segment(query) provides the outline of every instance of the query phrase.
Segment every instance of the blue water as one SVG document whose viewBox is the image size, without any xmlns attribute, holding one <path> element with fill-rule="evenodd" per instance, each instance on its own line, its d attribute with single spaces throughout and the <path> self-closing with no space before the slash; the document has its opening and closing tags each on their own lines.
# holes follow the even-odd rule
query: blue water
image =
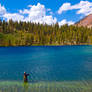
<svg viewBox="0 0 92 92">
<path fill-rule="evenodd" d="M 9 80 L 13 81 L 11 80 L 16 81 L 16 80 L 21 81 L 23 80 L 23 75 L 24 71 L 30 73 L 29 79 L 31 82 L 40 81 L 58 81 L 82 80 L 92 80 L 92 46 L 33 46 L 31 47 L 0 47 L 0 80 Z"/>
</svg>

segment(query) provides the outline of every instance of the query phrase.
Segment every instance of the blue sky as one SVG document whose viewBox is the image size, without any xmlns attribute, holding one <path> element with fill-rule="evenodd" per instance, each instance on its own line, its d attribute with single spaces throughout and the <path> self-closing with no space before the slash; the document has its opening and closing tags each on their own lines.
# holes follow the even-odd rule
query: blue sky
<svg viewBox="0 0 92 92">
<path fill-rule="evenodd" d="M 78 21 L 84 17 L 92 13 L 92 0 L 0 0 L 0 17 L 1 17 L 6 20 L 12 19 L 14 21 L 30 21 L 38 23 L 38 22 L 41 23 L 45 23 L 50 24 L 48 25 L 55 24 L 57 21 L 60 25 L 67 24 L 65 23 L 69 24 L 69 25 L 74 23 Z"/>
</svg>

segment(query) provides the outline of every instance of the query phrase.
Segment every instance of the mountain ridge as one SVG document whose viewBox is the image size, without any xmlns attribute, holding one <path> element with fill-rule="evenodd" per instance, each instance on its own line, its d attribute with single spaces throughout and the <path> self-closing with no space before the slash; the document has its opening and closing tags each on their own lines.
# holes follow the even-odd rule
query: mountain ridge
<svg viewBox="0 0 92 92">
<path fill-rule="evenodd" d="M 92 26 L 92 14 L 89 15 L 85 17 L 79 21 L 75 23 L 75 25 L 80 26 L 91 28 Z"/>
</svg>

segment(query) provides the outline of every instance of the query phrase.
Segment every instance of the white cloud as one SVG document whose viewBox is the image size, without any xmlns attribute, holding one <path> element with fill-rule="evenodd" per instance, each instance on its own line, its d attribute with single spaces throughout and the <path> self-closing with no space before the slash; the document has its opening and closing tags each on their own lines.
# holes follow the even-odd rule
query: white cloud
<svg viewBox="0 0 92 92">
<path fill-rule="evenodd" d="M 41 15 L 44 16 L 45 14 L 45 6 L 40 4 L 39 2 L 37 5 L 32 5 L 34 6 L 30 5 L 27 6 L 31 8 L 29 9 L 25 9 L 22 11 L 23 10 L 18 11 L 22 14 L 29 14 L 29 16 L 38 16 L 36 15 L 41 16 Z"/>
<path fill-rule="evenodd" d="M 0 3 L 0 17 L 1 16 L 6 13 L 6 10 L 4 6 L 3 5 L 2 7 Z"/>
<path fill-rule="evenodd" d="M 30 21 L 35 23 L 39 23 L 38 22 L 42 24 L 44 23 L 45 25 L 45 23 L 49 25 L 54 24 L 57 22 L 57 19 L 52 17 L 52 15 L 48 15 L 50 16 L 46 15 L 46 11 L 51 11 L 51 9 L 46 9 L 45 6 L 39 3 L 36 5 L 31 6 L 33 5 L 29 6 L 31 5 L 27 6 L 31 8 L 29 9 L 25 9 L 22 11 L 23 10 L 18 11 L 22 14 L 26 14 L 29 16 L 25 17 L 26 18 L 22 21 Z"/>
<path fill-rule="evenodd" d="M 29 12 L 30 10 L 29 15 L 29 17 L 33 19 L 41 18 L 45 16 L 46 16 L 46 11 L 45 6 L 40 4 L 39 2 L 36 7 L 34 4 L 30 9 Z"/>
<path fill-rule="evenodd" d="M 86 1 L 80 1 L 80 3 L 73 5 L 70 4 L 72 3 L 65 3 L 59 8 L 58 13 L 58 14 L 62 14 L 63 11 L 73 10 L 74 9 L 78 9 L 76 13 L 78 14 L 82 14 L 87 15 L 91 13 L 92 13 L 92 2 Z"/>
<path fill-rule="evenodd" d="M 59 7 L 58 14 L 60 14 L 64 11 L 71 10 L 71 4 L 69 3 L 64 3 L 60 8 Z"/>
<path fill-rule="evenodd" d="M 43 18 L 43 22 L 45 19 L 45 23 L 50 24 L 48 25 L 55 24 L 57 21 L 57 19 L 52 17 L 53 16 L 46 16 Z"/>
<path fill-rule="evenodd" d="M 28 5 L 28 7 L 32 7 L 32 5 Z"/>
<path fill-rule="evenodd" d="M 29 10 L 25 9 L 23 10 L 25 11 L 19 10 L 20 15 L 21 14 L 29 14 L 31 12 Z"/>
<path fill-rule="evenodd" d="M 25 17 L 17 13 L 12 13 L 14 14 L 10 13 L 7 13 L 2 16 L 6 19 L 7 19 L 8 22 L 11 18 L 13 21 L 23 21 L 24 18 Z"/>
<path fill-rule="evenodd" d="M 5 18 L 8 22 L 11 18 L 13 21 L 26 21 L 26 22 L 30 21 L 36 23 L 45 24 L 45 23 L 49 25 L 55 24 L 57 22 L 57 18 L 52 16 L 52 14 L 48 15 L 45 13 L 50 12 L 48 13 L 52 12 L 51 9 L 46 9 L 45 6 L 39 3 L 36 5 L 31 5 L 27 6 L 29 7 L 29 9 L 19 10 L 19 12 L 17 13 L 12 13 L 6 12 L 3 14 L 3 18 Z M 69 21 L 68 21 L 65 19 L 63 20 L 59 22 L 58 22 L 60 26 L 66 24 L 70 25 L 74 23 L 75 22 Z M 68 7 L 70 6 L 72 5 L 68 5 Z M 5 7 L 4 9 L 6 10 Z M 67 11 L 67 8 L 66 9 Z"/>
<path fill-rule="evenodd" d="M 51 11 L 50 7 L 48 10 L 47 8 L 47 11 Z"/>
<path fill-rule="evenodd" d="M 53 12 L 48 12 L 52 15 L 53 15 Z"/>
<path fill-rule="evenodd" d="M 3 14 L 3 18 L 5 18 L 8 22 L 11 18 L 13 21 L 27 21 L 25 22 L 32 21 L 30 22 L 45 24 L 45 23 L 49 25 L 54 24 L 57 22 L 57 19 L 51 15 L 47 15 L 46 12 L 49 11 L 51 12 L 51 9 L 46 9 L 45 6 L 39 3 L 36 5 L 30 5 L 28 6 L 30 9 L 19 10 L 19 13 L 13 13 L 5 12 L 7 13 Z"/>
<path fill-rule="evenodd" d="M 73 25 L 75 23 L 72 21 L 68 21 L 65 19 L 64 19 L 59 22 L 59 26 L 61 26 L 66 24 L 70 25 Z"/>
</svg>

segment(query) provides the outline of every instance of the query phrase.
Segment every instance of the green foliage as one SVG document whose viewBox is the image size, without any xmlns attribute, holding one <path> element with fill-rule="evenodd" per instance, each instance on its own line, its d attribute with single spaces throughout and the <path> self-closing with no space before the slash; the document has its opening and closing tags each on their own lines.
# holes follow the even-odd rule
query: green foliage
<svg viewBox="0 0 92 92">
<path fill-rule="evenodd" d="M 30 22 L 25 23 L 27 22 L 15 22 L 11 20 L 9 20 L 9 22 L 4 21 L 0 21 L 0 46 L 21 46 L 38 45 L 71 45 L 92 44 L 92 28 L 81 27 L 73 26 L 64 25 L 60 27 L 59 26 L 57 22 L 55 25 L 51 25 L 51 26 L 46 24 L 44 25 L 37 23 L 39 24 L 35 24 Z"/>
</svg>

